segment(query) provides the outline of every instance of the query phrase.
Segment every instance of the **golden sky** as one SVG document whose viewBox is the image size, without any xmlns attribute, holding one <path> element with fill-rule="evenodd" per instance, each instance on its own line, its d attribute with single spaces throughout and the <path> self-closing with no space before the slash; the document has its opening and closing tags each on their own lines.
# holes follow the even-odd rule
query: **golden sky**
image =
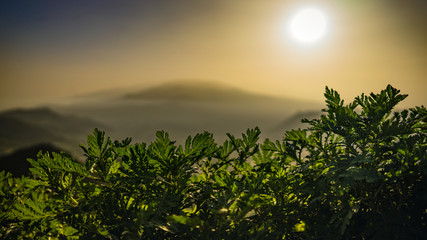
<svg viewBox="0 0 427 240">
<path fill-rule="evenodd" d="M 328 1 L 278 0 L 261 1 L 257 0 L 189 0 L 123 1 L 92 1 L 13 1 L 0 3 L 0 108 L 14 107 L 31 103 L 49 102 L 66 97 L 104 90 L 133 86 L 148 86 L 176 79 L 197 79 L 223 82 L 249 90 L 263 93 L 309 100 L 323 101 L 324 86 L 329 86 L 339 91 L 348 101 L 362 93 L 377 92 L 384 88 L 388 83 L 410 95 L 401 106 L 405 107 L 426 104 L 427 46 L 427 2 L 423 0 L 332 0 Z M 328 32 L 321 41 L 311 45 L 297 44 L 288 34 L 289 22 L 297 10 L 307 6 L 315 7 L 323 11 L 328 21 Z"/>
</svg>

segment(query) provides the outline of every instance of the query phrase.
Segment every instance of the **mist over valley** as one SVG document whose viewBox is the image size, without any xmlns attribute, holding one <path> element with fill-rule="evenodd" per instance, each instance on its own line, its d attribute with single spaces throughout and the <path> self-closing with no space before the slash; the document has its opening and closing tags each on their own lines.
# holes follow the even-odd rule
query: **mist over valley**
<svg viewBox="0 0 427 240">
<path fill-rule="evenodd" d="M 131 136 L 134 142 L 149 142 L 154 140 L 156 131 L 163 130 L 169 133 L 172 139 L 181 144 L 188 136 L 207 131 L 213 133 L 217 142 L 222 142 L 227 138 L 225 133 L 230 133 L 238 136 L 248 128 L 261 127 L 263 138 L 280 139 L 285 130 L 303 126 L 299 121 L 305 117 L 311 118 L 319 115 L 322 104 L 292 99 L 281 98 L 253 93 L 224 84 L 214 82 L 181 80 L 161 84 L 151 87 L 138 89 L 101 92 L 76 97 L 63 102 L 58 102 L 34 108 L 9 109 L 0 113 L 0 121 L 2 125 L 0 132 L 0 139 L 1 143 L 0 156 L 6 156 L 21 149 L 40 144 L 50 144 L 71 154 L 78 159 L 82 159 L 82 152 L 78 145 L 85 142 L 86 137 L 95 127 L 103 130 L 114 140 L 119 140 Z"/>
</svg>

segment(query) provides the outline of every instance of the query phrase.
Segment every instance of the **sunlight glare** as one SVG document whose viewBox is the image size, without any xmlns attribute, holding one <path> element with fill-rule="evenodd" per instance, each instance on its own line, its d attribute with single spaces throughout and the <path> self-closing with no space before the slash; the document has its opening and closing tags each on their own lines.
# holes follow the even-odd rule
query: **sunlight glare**
<svg viewBox="0 0 427 240">
<path fill-rule="evenodd" d="M 321 39 L 325 35 L 327 28 L 327 23 L 325 15 L 320 11 L 316 9 L 312 8 L 308 8 L 300 11 L 292 18 L 290 25 L 290 30 L 291 34 L 294 38 L 300 42 L 306 43 L 310 43 L 315 42 Z"/>
</svg>

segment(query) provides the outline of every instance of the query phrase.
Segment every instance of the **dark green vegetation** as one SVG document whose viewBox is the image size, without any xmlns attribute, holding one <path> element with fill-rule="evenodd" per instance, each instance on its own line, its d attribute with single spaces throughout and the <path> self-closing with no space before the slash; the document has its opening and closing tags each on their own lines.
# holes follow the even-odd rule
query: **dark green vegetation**
<svg viewBox="0 0 427 240">
<path fill-rule="evenodd" d="M 358 97 L 346 106 L 336 91 L 327 88 L 325 94 L 327 106 L 320 118 L 312 120 L 302 120 L 309 125 L 307 129 L 286 131 L 282 140 L 273 142 L 267 139 L 260 145 L 258 128 L 249 130 L 239 138 L 229 135 L 223 144 L 216 143 L 212 135 L 206 132 L 188 138 L 185 144 L 177 146 L 165 132 L 157 132 L 157 139 L 148 145 L 141 143 L 131 144 L 130 139 L 113 142 L 97 129 L 87 139 L 87 145 L 81 145 L 87 159 L 84 165 L 63 154 L 40 154 L 38 160 L 31 160 L 33 177 L 13 178 L 10 174 L 0 173 L 1 215 L 0 237 L 7 239 L 237 239 L 425 239 L 427 235 L 427 127 L 426 123 L 427 111 L 424 106 L 392 113 L 393 108 L 407 96 L 388 85 L 381 93 Z"/>
</svg>

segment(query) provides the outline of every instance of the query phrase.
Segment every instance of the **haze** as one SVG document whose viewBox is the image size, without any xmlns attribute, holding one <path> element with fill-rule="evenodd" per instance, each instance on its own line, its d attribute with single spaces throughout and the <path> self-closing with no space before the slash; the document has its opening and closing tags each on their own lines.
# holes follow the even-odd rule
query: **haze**
<svg viewBox="0 0 427 240">
<path fill-rule="evenodd" d="M 224 0 L 206 1 L 193 0 L 131 1 L 1 1 L 0 6 L 0 75 L 0 109 L 54 102 L 67 97 L 120 88 L 148 87 L 175 79 L 196 79 L 223 82 L 251 91 L 272 95 L 318 101 L 323 101 L 323 92 L 326 85 L 337 90 L 349 101 L 361 93 L 378 92 L 389 83 L 410 96 L 401 107 L 425 104 L 427 99 L 426 89 L 427 53 L 427 2 L 422 0 L 399 1 L 395 0 L 359 1 L 257 1 L 253 0 L 229 1 Z M 315 6 L 324 11 L 330 22 L 328 33 L 320 42 L 309 47 L 299 45 L 289 38 L 286 27 L 295 11 L 306 5 Z"/>
</svg>

